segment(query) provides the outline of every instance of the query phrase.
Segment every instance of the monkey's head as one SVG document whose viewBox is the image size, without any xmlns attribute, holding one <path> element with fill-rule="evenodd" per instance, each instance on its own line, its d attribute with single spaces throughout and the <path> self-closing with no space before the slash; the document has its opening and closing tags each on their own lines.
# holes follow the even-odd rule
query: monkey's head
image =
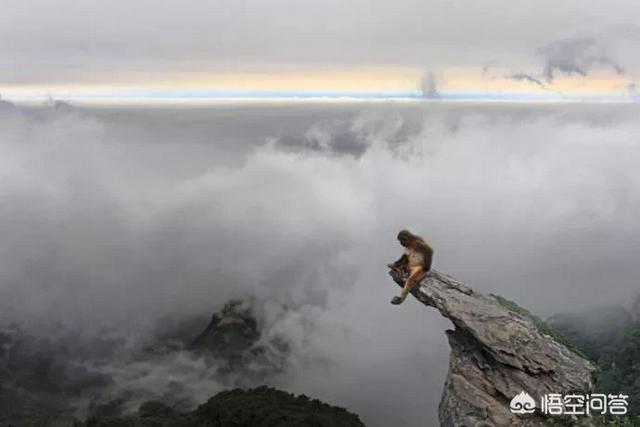
<svg viewBox="0 0 640 427">
<path fill-rule="evenodd" d="M 407 230 L 401 230 L 398 234 L 397 238 L 401 245 L 405 247 L 410 247 L 413 242 L 415 238 L 415 237 L 412 233 Z"/>
</svg>

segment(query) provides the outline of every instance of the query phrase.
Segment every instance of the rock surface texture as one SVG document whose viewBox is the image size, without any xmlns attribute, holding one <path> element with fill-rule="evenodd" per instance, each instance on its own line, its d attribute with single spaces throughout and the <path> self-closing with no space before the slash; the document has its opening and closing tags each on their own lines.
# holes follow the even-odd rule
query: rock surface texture
<svg viewBox="0 0 640 427">
<path fill-rule="evenodd" d="M 453 323 L 455 329 L 446 331 L 451 350 L 449 370 L 439 408 L 439 418 L 442 427 L 512 426 L 531 427 L 546 426 L 548 421 L 539 410 L 541 396 L 551 393 L 590 392 L 593 387 L 592 373 L 596 370 L 594 365 L 550 336 L 542 333 L 532 318 L 505 303 L 499 297 L 481 294 L 448 276 L 433 270 L 412 293 L 421 303 L 435 308 Z M 511 399 L 524 391 L 536 401 L 536 413 L 519 415 L 513 414 L 509 408 Z M 396 283 L 402 286 L 404 280 L 400 272 L 393 270 L 389 273 Z"/>
</svg>

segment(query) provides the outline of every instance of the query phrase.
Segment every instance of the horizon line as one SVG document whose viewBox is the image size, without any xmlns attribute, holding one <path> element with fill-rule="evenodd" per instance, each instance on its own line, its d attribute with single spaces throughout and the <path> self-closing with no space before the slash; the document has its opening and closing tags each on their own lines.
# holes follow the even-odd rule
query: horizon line
<svg viewBox="0 0 640 427">
<path fill-rule="evenodd" d="M 417 102 L 426 101 L 513 102 L 620 102 L 631 103 L 640 101 L 640 97 L 630 93 L 619 93 L 598 94 L 590 93 L 578 94 L 515 92 L 452 91 L 439 93 L 435 95 L 425 95 L 419 91 L 405 92 L 351 92 L 329 91 L 213 91 L 194 90 L 190 91 L 131 91 L 107 94 L 103 93 L 62 93 L 47 92 L 27 95 L 8 92 L 0 93 L 0 100 L 19 103 L 46 102 L 78 102 L 82 103 L 119 102 L 129 103 L 134 102 L 150 103 L 167 102 L 212 102 L 255 101 L 413 101 Z"/>
</svg>

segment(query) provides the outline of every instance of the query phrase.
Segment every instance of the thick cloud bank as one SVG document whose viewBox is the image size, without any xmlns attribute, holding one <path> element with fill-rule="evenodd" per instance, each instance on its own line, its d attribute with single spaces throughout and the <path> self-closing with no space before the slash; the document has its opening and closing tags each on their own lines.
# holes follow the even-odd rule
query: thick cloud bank
<svg viewBox="0 0 640 427">
<path fill-rule="evenodd" d="M 84 336 L 106 334 L 131 338 L 145 334 L 162 317 L 209 313 L 232 297 L 255 297 L 266 302 L 262 320 L 272 334 L 286 335 L 293 346 L 287 371 L 274 380 L 279 386 L 349 407 L 372 425 L 425 425 L 434 420 L 445 372 L 448 351 L 442 331 L 448 323 L 412 300 L 398 308 L 388 302 L 397 291 L 386 275 L 385 265 L 400 253 L 394 234 L 405 227 L 423 235 L 435 246 L 435 266 L 473 284 L 478 290 L 497 292 L 523 303 L 542 315 L 623 299 L 636 291 L 640 268 L 636 260 L 640 245 L 640 170 L 640 127 L 636 105 L 369 105 L 273 105 L 184 109 L 81 109 L 65 106 L 29 109 L 0 104 L 0 311 L 4 323 L 18 321 L 34 333 L 53 328 Z M 133 376 L 134 363 L 123 362 L 110 373 L 120 383 L 138 381 L 137 387 L 163 388 L 170 377 L 187 379 L 195 399 L 202 399 L 223 386 L 196 374 L 200 363 L 181 354 Z"/>
</svg>

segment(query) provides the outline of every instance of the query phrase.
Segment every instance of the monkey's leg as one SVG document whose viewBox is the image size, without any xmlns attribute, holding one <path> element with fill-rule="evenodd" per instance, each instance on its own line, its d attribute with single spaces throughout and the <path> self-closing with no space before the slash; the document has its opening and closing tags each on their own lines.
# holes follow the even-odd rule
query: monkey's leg
<svg viewBox="0 0 640 427">
<path fill-rule="evenodd" d="M 426 276 L 426 273 L 421 266 L 417 266 L 413 267 L 410 267 L 410 272 L 409 276 L 406 281 L 402 291 L 400 297 L 397 296 L 392 299 L 391 304 L 398 305 L 404 302 L 410 291 L 414 288 L 419 285 L 420 281 Z"/>
</svg>

